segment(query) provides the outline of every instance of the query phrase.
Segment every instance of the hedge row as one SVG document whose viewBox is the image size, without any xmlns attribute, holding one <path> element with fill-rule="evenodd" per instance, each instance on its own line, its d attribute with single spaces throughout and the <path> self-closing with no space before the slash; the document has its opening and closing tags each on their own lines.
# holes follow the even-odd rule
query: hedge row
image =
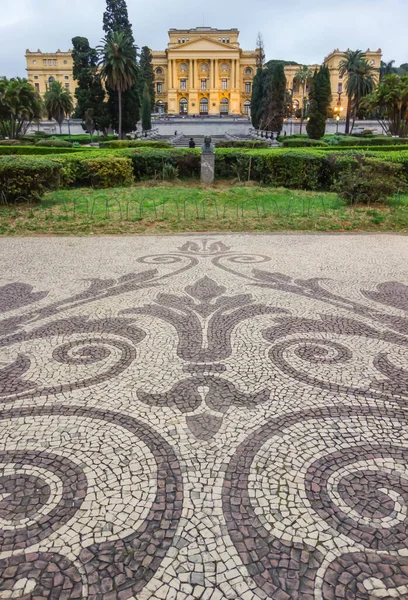
<svg viewBox="0 0 408 600">
<path fill-rule="evenodd" d="M 65 153 L 71 154 L 77 152 L 88 152 L 93 150 L 85 147 L 70 148 L 72 147 L 62 147 L 62 148 L 35 146 L 30 145 L 28 146 L 0 146 L 0 156 L 14 155 L 19 156 L 33 156 L 54 155 L 58 154 Z"/>
<path fill-rule="evenodd" d="M 0 157 L 0 191 L 4 190 L 8 198 L 40 194 L 43 190 L 61 187 L 80 186 L 109 187 L 130 185 L 135 181 L 154 178 L 161 179 L 164 166 L 170 164 L 177 168 L 180 176 L 199 178 L 200 168 L 200 151 L 184 149 L 158 149 L 142 148 L 138 150 L 127 150 L 62 153 L 48 158 L 36 157 Z M 284 150 L 252 150 L 220 149 L 216 151 L 215 174 L 217 179 L 249 179 L 273 186 L 311 190 L 330 190 L 338 174 L 347 169 L 357 168 L 362 162 L 370 164 L 396 163 L 401 166 L 401 178 L 408 183 L 408 152 L 372 152 L 358 153 L 354 151 L 342 152 L 314 149 Z"/>
<path fill-rule="evenodd" d="M 215 144 L 215 148 L 235 148 L 262 149 L 269 148 L 269 142 L 255 139 L 253 140 L 232 140 L 222 141 Z"/>
<path fill-rule="evenodd" d="M 322 140 L 316 140 L 307 138 L 294 138 L 291 137 L 284 139 L 281 141 L 282 147 L 292 148 L 309 147 L 328 146 L 328 144 Z"/>
<path fill-rule="evenodd" d="M 172 148 L 172 146 L 169 142 L 150 140 L 119 140 L 115 141 L 102 142 L 99 144 L 100 148 L 116 149 L 133 148 L 147 147 L 156 148 Z"/>
</svg>

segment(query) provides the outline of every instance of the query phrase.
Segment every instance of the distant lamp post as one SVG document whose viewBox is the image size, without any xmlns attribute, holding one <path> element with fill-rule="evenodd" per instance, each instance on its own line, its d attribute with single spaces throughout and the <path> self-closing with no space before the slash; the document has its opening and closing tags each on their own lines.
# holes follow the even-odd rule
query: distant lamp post
<svg viewBox="0 0 408 600">
<path fill-rule="evenodd" d="M 336 136 L 338 133 L 339 125 L 340 117 L 338 114 L 336 117 Z"/>
</svg>

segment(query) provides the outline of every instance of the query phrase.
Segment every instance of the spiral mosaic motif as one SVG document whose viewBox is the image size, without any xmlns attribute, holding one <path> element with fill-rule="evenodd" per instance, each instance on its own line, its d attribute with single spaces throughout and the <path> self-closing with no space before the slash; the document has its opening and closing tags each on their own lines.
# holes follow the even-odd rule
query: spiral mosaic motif
<svg viewBox="0 0 408 600">
<path fill-rule="evenodd" d="M 0 282 L 0 599 L 30 600 L 367 600 L 408 598 L 408 287 L 401 264 L 408 264 L 408 252 L 380 238 L 370 238 L 371 247 L 380 247 L 373 261 L 367 237 L 281 236 L 194 237 L 105 240 L 76 240 L 82 260 L 76 263 L 67 239 L 40 241 L 43 265 L 53 265 L 58 254 L 61 277 L 45 267 L 37 274 L 35 261 L 20 262 L 22 249 L 34 257 L 29 240 L 22 240 L 3 255 L 10 278 Z"/>
</svg>

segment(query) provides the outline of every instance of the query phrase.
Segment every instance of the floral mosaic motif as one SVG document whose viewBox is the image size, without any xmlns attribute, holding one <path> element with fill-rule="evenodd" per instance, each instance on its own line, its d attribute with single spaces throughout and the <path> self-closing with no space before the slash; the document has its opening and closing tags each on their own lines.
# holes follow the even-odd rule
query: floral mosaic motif
<svg viewBox="0 0 408 600">
<path fill-rule="evenodd" d="M 200 236 L 173 245 L 167 240 L 163 253 L 125 257 L 122 276 L 99 273 L 86 283 L 64 285 L 52 296 L 41 287 L 15 281 L 0 288 L 0 598 L 120 600 L 226 600 L 370 600 L 408 597 L 407 521 L 408 517 L 408 354 L 407 284 L 381 277 L 343 294 L 341 282 L 331 283 L 329 272 L 314 278 L 311 266 L 303 278 L 279 272 L 273 239 L 259 247 L 266 253 L 241 252 L 234 238 L 212 240 Z"/>
</svg>

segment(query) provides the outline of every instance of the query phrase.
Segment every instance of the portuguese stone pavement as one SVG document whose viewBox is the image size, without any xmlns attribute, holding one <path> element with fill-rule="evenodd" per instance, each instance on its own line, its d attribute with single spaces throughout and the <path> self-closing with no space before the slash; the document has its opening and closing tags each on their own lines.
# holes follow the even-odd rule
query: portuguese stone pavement
<svg viewBox="0 0 408 600">
<path fill-rule="evenodd" d="M 2 239 L 0 249 L 0 599 L 45 600 L 212 599 L 334 600 L 408 598 L 408 238 L 400 236 L 267 235 L 193 236 L 162 237 Z"/>
</svg>

